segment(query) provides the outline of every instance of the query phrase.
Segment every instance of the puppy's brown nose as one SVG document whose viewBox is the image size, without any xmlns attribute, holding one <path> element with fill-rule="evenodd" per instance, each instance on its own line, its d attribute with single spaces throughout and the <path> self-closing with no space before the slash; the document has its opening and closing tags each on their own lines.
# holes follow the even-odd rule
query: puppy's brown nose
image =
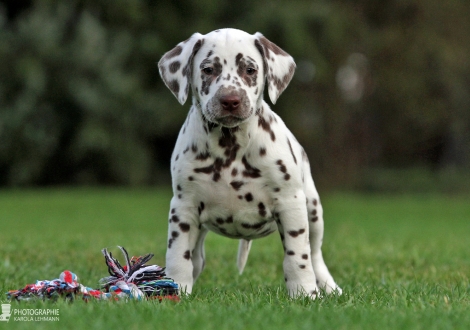
<svg viewBox="0 0 470 330">
<path fill-rule="evenodd" d="M 235 95 L 227 95 L 222 97 L 221 96 L 220 100 L 222 107 L 225 110 L 231 112 L 235 111 L 240 105 L 241 100 L 239 96 Z"/>
</svg>

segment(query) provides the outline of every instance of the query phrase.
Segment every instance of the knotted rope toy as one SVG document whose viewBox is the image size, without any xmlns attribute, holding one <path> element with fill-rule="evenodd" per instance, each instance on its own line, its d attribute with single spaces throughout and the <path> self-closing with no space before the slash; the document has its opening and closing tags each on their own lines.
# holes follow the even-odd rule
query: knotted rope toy
<svg viewBox="0 0 470 330">
<path fill-rule="evenodd" d="M 138 300 L 149 299 L 168 300 L 179 301 L 178 292 L 178 285 L 171 279 L 166 277 L 165 268 L 155 265 L 145 265 L 153 256 L 153 254 L 147 254 L 143 256 L 129 258 L 128 254 L 125 248 L 118 246 L 124 256 L 125 264 L 123 267 L 112 255 L 106 248 L 102 250 L 108 269 L 110 276 L 104 277 L 99 282 L 102 289 L 93 289 L 85 286 L 79 283 L 77 275 L 67 270 L 63 271 L 60 275 L 58 279 L 37 281 L 35 284 L 28 284 L 22 289 L 16 290 L 12 290 L 7 293 L 7 298 L 21 301 L 35 299 L 51 299 L 55 300 L 61 296 L 68 300 L 72 300 L 79 296 L 86 301 L 93 298 L 100 300 L 108 300 L 133 299 Z"/>
<path fill-rule="evenodd" d="M 66 270 L 60 274 L 59 278 L 52 280 L 46 280 L 38 281 L 34 284 L 28 284 L 23 289 L 17 290 L 12 290 L 7 293 L 7 299 L 26 300 L 31 300 L 36 298 L 51 299 L 56 300 L 60 295 L 67 299 L 73 299 L 75 294 L 77 294 L 80 290 L 80 285 L 77 281 L 77 276 L 73 273 Z"/>
</svg>

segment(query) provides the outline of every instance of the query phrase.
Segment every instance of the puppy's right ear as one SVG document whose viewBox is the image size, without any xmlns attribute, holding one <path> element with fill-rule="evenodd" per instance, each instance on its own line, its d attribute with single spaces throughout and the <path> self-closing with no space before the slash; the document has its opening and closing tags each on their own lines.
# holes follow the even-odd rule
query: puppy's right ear
<svg viewBox="0 0 470 330">
<path fill-rule="evenodd" d="M 158 63 L 159 71 L 162 78 L 165 84 L 175 96 L 181 104 L 184 104 L 188 96 L 192 73 L 192 61 L 194 56 L 203 44 L 204 39 L 202 35 L 198 33 L 194 33 L 189 39 L 180 43 L 174 48 L 166 53 L 164 55 Z"/>
</svg>

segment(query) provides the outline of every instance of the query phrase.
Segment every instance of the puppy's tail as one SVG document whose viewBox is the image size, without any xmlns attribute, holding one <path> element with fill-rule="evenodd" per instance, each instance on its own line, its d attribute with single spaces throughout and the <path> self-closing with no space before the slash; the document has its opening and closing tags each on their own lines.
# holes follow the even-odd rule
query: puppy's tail
<svg viewBox="0 0 470 330">
<path fill-rule="evenodd" d="M 251 240 L 240 239 L 239 244 L 239 246 L 237 258 L 237 264 L 239 271 L 240 276 L 242 274 L 247 261 L 252 242 Z"/>
</svg>

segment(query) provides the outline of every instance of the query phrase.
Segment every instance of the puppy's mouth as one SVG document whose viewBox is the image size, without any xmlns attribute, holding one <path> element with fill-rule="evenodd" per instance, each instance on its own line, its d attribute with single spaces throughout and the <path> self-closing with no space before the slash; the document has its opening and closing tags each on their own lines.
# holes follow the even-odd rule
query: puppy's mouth
<svg viewBox="0 0 470 330">
<path fill-rule="evenodd" d="M 214 117 L 214 121 L 218 124 L 222 126 L 232 128 L 230 127 L 235 127 L 239 125 L 246 120 L 246 118 L 232 115 L 225 115 L 227 116 L 223 116 L 215 118 Z"/>
</svg>

